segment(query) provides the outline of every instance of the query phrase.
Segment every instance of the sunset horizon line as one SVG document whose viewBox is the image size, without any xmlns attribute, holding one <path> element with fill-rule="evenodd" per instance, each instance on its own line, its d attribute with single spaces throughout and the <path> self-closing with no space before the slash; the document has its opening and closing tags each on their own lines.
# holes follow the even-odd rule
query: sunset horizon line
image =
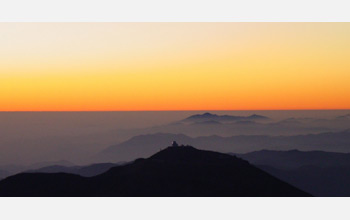
<svg viewBox="0 0 350 220">
<path fill-rule="evenodd" d="M 340 109 L 342 108 L 336 109 L 337 108 L 333 109 L 332 108 L 326 109 L 313 109 L 309 108 L 311 109 L 195 109 L 185 110 L 187 109 L 179 110 L 41 110 L 22 110 L 4 111 L 0 111 L 0 113 L 14 113 L 19 112 L 17 113 L 24 112 L 39 112 L 37 113 L 44 112 L 182 112 L 189 111 L 187 112 L 208 111 L 345 111 L 349 110 L 350 112 L 350 109 Z"/>
</svg>

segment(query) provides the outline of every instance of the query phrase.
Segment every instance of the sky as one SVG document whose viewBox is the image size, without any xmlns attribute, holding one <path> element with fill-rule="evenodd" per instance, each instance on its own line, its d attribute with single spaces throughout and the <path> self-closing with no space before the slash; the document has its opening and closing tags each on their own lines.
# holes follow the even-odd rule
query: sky
<svg viewBox="0 0 350 220">
<path fill-rule="evenodd" d="M 166 110 L 256 110 L 311 109 L 350 109 L 350 61 L 350 23 L 0 23 L 0 111 L 119 111 Z"/>
</svg>

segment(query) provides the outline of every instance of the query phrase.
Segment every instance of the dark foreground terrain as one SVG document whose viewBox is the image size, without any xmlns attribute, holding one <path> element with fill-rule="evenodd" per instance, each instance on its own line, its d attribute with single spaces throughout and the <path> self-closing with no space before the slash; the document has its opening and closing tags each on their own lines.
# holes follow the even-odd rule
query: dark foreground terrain
<svg viewBox="0 0 350 220">
<path fill-rule="evenodd" d="M 246 161 L 230 155 L 215 152 L 199 150 L 192 147 L 170 147 L 155 154 L 147 159 L 139 159 L 132 163 L 125 165 L 112 168 L 103 174 L 92 177 L 83 177 L 75 174 L 59 173 L 24 173 L 15 175 L 0 181 L 0 196 L 127 196 L 240 196 L 244 197 L 249 196 L 310 196 L 310 195 L 282 181 L 251 165 Z"/>
<path fill-rule="evenodd" d="M 350 153 L 341 153 L 318 151 L 301 151 L 297 150 L 285 151 L 279 151 L 263 150 L 244 154 L 235 154 L 239 157 L 245 160 L 276 177 L 302 190 L 310 193 L 314 196 L 326 197 L 350 197 Z"/>
</svg>

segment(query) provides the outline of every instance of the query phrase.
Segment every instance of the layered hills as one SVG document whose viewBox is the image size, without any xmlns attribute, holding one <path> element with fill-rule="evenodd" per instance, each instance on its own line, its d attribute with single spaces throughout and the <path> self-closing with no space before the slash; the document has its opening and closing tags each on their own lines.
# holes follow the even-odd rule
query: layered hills
<svg viewBox="0 0 350 220">
<path fill-rule="evenodd" d="M 272 176 L 242 159 L 229 155 L 216 152 L 199 150 L 189 146 L 187 147 L 169 147 L 157 153 L 146 159 L 138 159 L 131 163 L 124 165 L 115 167 L 102 174 L 92 177 L 83 177 L 75 174 L 57 173 L 24 173 L 15 175 L 0 181 L 0 196 L 200 196 L 304 196 L 310 196 L 309 194 L 294 187 Z"/>
</svg>

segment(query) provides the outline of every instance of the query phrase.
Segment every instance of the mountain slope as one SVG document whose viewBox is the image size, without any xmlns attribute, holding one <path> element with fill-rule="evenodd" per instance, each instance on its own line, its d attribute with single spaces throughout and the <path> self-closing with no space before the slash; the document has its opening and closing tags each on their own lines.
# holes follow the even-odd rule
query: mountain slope
<svg viewBox="0 0 350 220">
<path fill-rule="evenodd" d="M 290 169 L 299 168 L 305 166 L 314 166 L 322 168 L 327 167 L 337 167 L 342 166 L 350 168 L 350 153 L 342 153 L 319 151 L 302 151 L 296 150 L 282 151 L 264 150 L 256 151 L 244 154 L 232 154 L 244 159 L 255 165 L 264 165 L 274 167 L 280 169 Z"/>
<path fill-rule="evenodd" d="M 350 153 L 339 153 L 319 151 L 300 151 L 296 150 L 284 151 L 279 151 L 263 150 L 244 154 L 233 154 L 246 160 L 265 171 L 278 178 L 289 183 L 298 188 L 310 193 L 315 196 L 350 196 Z"/>
<path fill-rule="evenodd" d="M 161 151 L 147 159 L 139 159 L 132 163 L 122 166 L 115 167 L 100 175 L 88 178 L 70 174 L 19 174 L 0 181 L 0 196 L 309 196 L 308 194 L 280 180 L 251 165 L 247 161 L 228 155 L 215 152 L 198 150 L 192 147 L 170 147 Z"/>
<path fill-rule="evenodd" d="M 90 177 L 98 175 L 103 173 L 110 169 L 110 168 L 121 165 L 121 163 L 100 163 L 98 164 L 93 164 L 86 166 L 77 166 L 69 167 L 56 165 L 52 166 L 44 167 L 39 169 L 26 171 L 26 173 L 66 173 L 75 174 L 86 177 Z"/>
<path fill-rule="evenodd" d="M 261 169 L 280 179 L 289 183 L 305 191 L 310 193 L 315 196 L 328 197 L 350 197 L 350 167 L 327 167 L 305 166 L 293 169 L 284 170 L 268 166 L 257 166 Z"/>
<path fill-rule="evenodd" d="M 10 173 L 4 170 L 0 170 L 0 180 L 8 176 L 9 174 Z"/>
</svg>

